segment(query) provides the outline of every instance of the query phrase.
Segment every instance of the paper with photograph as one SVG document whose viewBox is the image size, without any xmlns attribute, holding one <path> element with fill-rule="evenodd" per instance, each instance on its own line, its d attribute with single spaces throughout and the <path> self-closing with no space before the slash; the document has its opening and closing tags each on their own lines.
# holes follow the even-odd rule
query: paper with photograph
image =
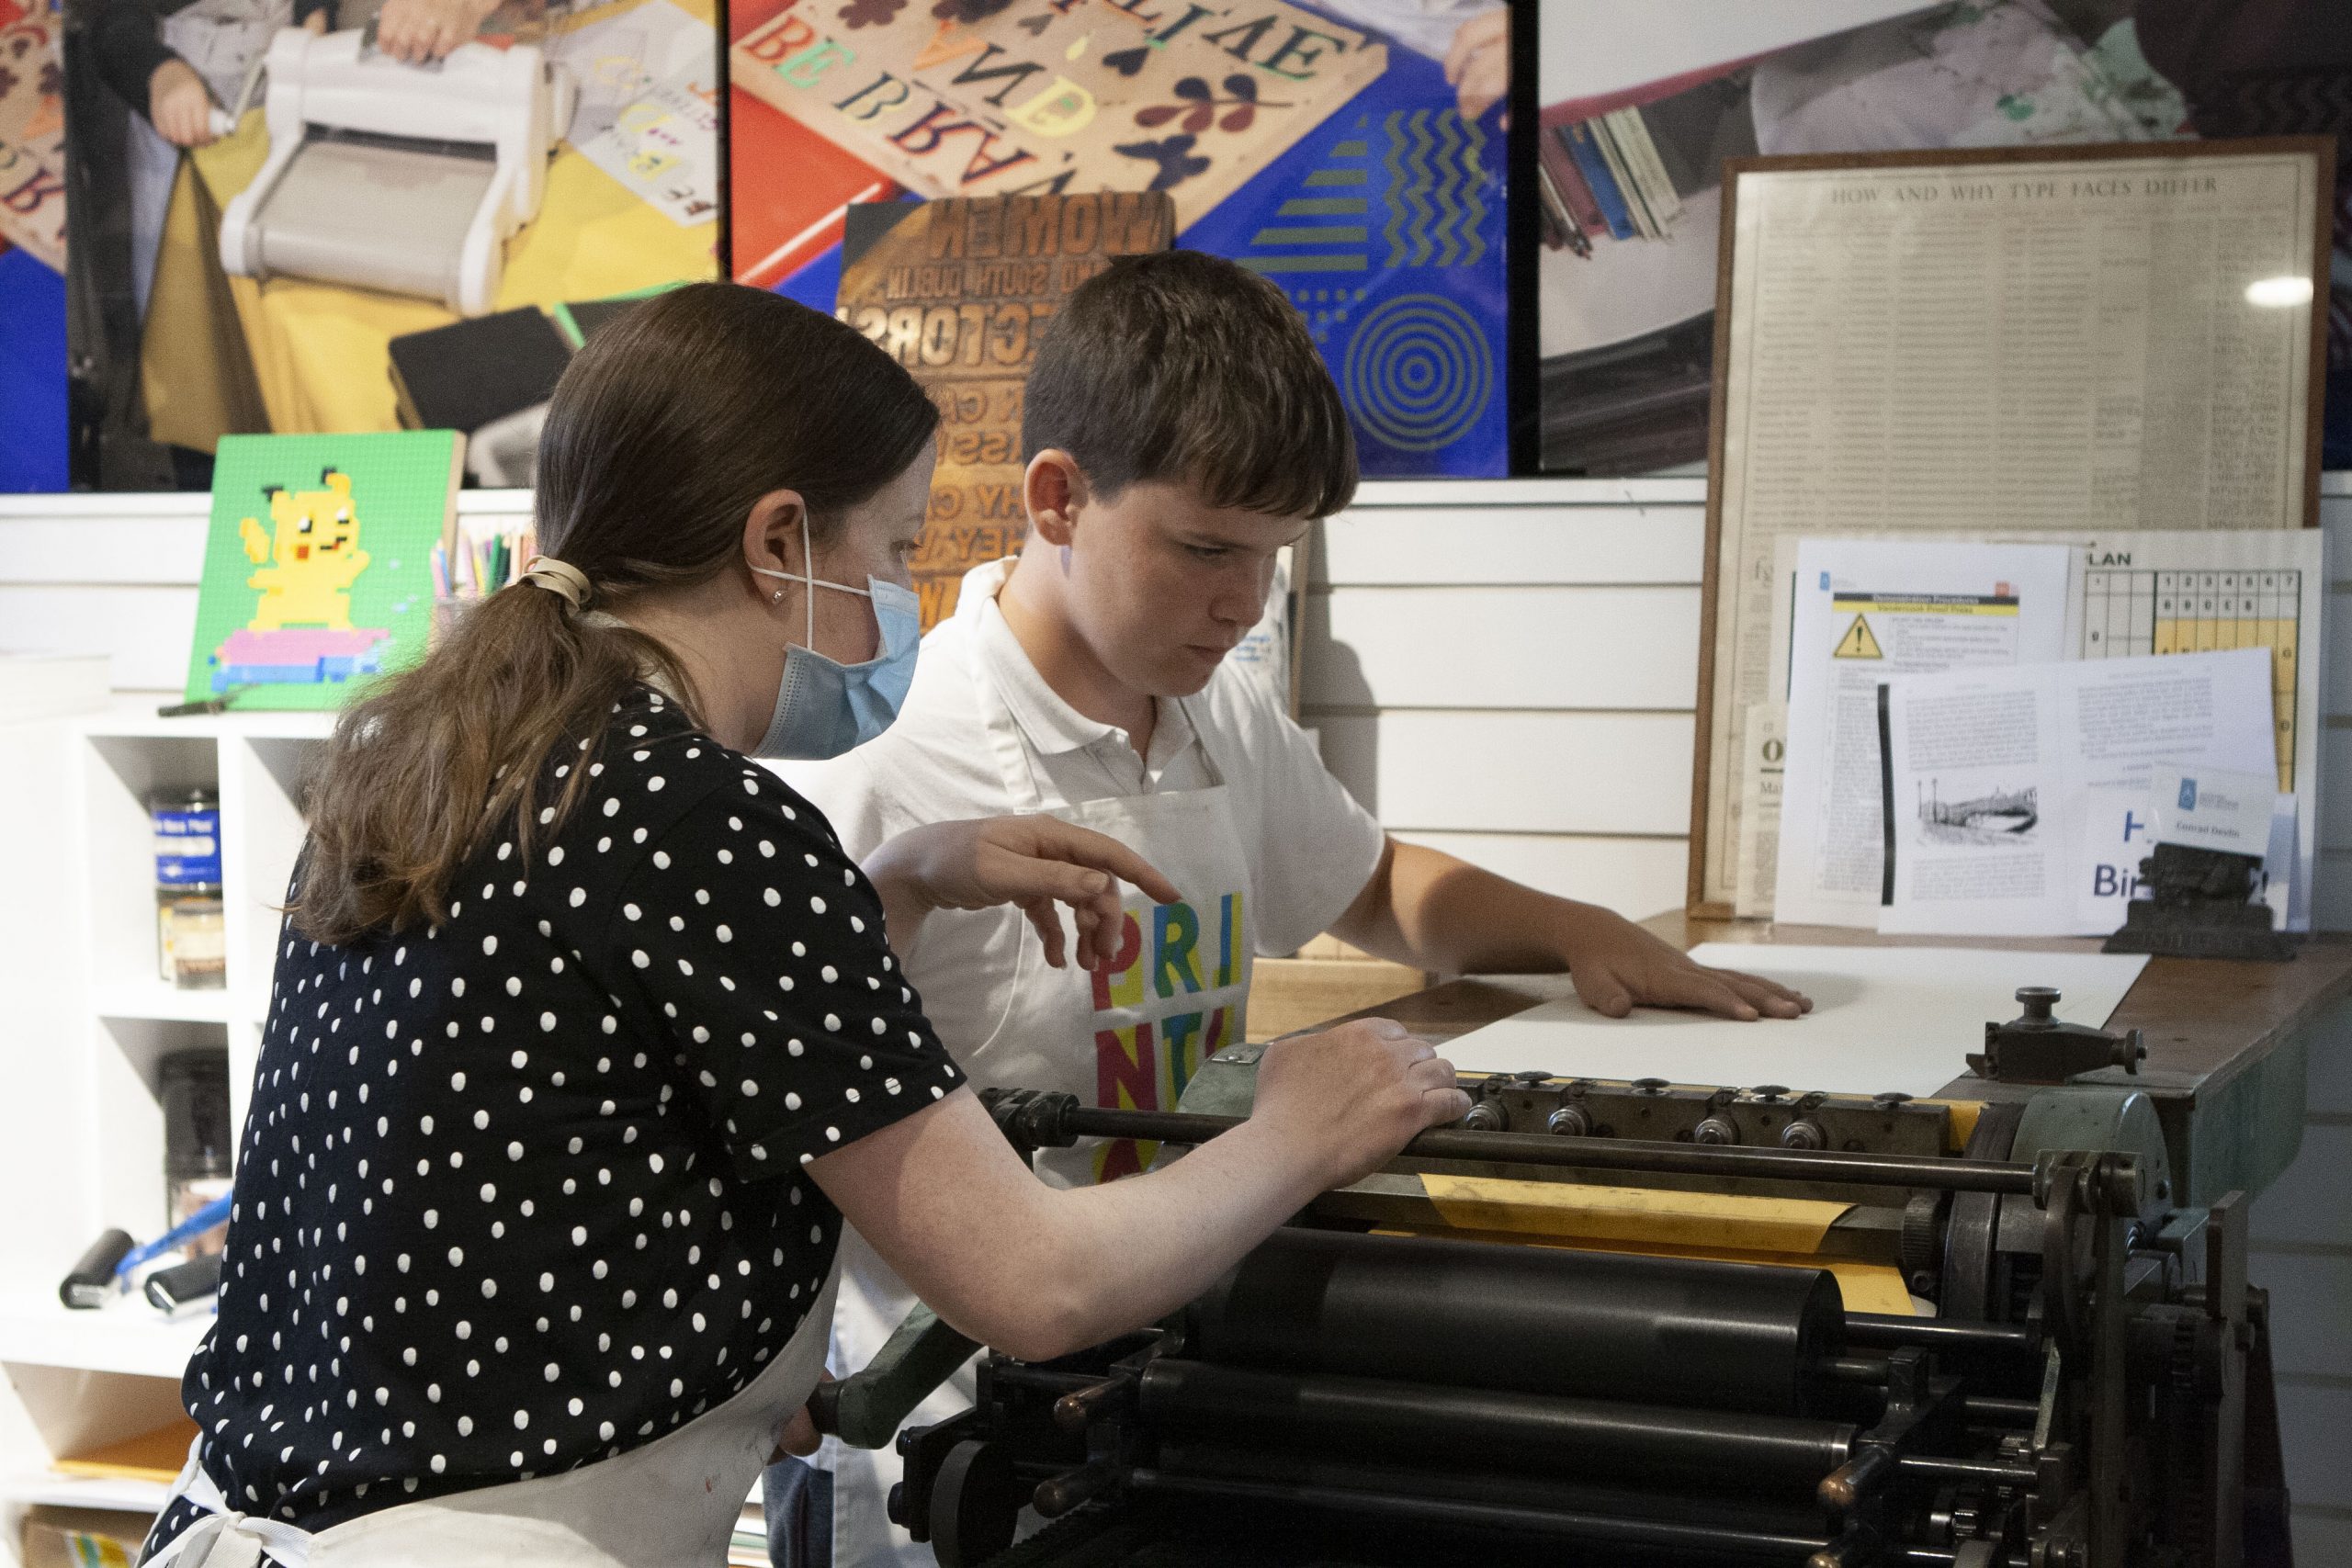
<svg viewBox="0 0 2352 1568">
<path fill-rule="evenodd" d="M 2318 529 L 2056 534 L 1966 538 L 1950 535 L 1917 541 L 1959 544 L 2064 543 L 2075 552 L 2066 604 L 2064 659 L 2109 660 L 2258 647 L 2269 652 L 2280 810 L 2287 818 L 2275 849 L 2268 895 L 2282 911 L 2284 931 L 2309 931 L 2318 804 L 2320 682 L 2325 665 L 2321 646 L 2324 536 Z M 2079 930 L 2102 934 L 2120 926 L 2147 847 L 2147 817 L 2137 787 L 2097 793 L 2076 878 Z M 1742 808 L 1737 817 L 1741 861 L 1736 912 L 1741 916 L 1773 917 L 1781 780 L 1776 771 L 1770 792 L 1752 778 L 1760 753 L 1751 741 L 1741 761 Z M 1799 538 L 1783 536 L 1775 546 L 1768 688 L 1777 699 L 1790 690 Z M 1760 880 L 1747 859 L 1758 845 L 1766 856 Z"/>
<path fill-rule="evenodd" d="M 2244 649 L 2224 652 L 2083 661 L 1899 677 L 1881 688 L 1887 860 L 1881 931 L 1930 934 L 2061 935 L 2083 931 L 2075 884 L 2085 870 L 2086 827 L 2098 799 L 2130 791 L 2143 803 L 2151 775 L 2160 763 L 2259 772 L 2275 757 L 2267 649 Z"/>
</svg>

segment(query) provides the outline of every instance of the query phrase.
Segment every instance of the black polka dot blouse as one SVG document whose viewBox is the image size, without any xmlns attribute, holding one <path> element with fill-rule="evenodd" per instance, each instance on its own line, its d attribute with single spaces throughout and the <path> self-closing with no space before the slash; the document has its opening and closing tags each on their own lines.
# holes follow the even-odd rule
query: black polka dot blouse
<svg viewBox="0 0 2352 1568">
<path fill-rule="evenodd" d="M 285 932 L 237 1169 L 218 1321 L 189 1362 L 182 1394 L 203 1434 L 202 1462 L 232 1507 L 319 1529 L 385 1506 L 579 1467 L 658 1438 L 713 1408 L 753 1380 L 798 1326 L 832 1263 L 841 1217 L 800 1167 L 936 1100 L 961 1081 L 888 952 L 877 897 L 814 807 L 648 690 L 616 709 L 602 744 L 550 764 L 551 785 L 582 764 L 594 775 L 582 807 L 524 864 L 510 831 L 482 848 L 458 879 L 446 925 L 329 947 Z M 195 1517 L 183 1504 L 158 1521 L 152 1550 Z"/>
</svg>

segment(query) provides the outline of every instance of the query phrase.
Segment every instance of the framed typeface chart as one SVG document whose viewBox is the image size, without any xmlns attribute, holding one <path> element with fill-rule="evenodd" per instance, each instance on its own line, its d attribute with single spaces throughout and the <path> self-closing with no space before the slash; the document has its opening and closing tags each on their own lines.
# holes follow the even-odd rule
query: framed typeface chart
<svg viewBox="0 0 2352 1568">
<path fill-rule="evenodd" d="M 1769 710 L 1775 547 L 1781 536 L 2002 535 L 2113 530 L 2269 530 L 2316 525 L 2324 321 L 2313 288 L 2326 276 L 2333 143 L 2314 137 L 2241 141 L 1727 160 L 1724 164 L 1689 895 L 1692 910 L 1729 915 L 1736 897 L 1746 728 Z"/>
</svg>

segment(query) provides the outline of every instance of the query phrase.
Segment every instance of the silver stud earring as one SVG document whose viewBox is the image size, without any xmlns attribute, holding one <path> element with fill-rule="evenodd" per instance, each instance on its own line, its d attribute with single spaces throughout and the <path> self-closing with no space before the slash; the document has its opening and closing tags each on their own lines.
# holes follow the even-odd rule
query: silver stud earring
<svg viewBox="0 0 2352 1568">
<path fill-rule="evenodd" d="M 780 603 L 786 594 L 784 590 L 776 590 L 771 595 L 771 603 Z"/>
</svg>

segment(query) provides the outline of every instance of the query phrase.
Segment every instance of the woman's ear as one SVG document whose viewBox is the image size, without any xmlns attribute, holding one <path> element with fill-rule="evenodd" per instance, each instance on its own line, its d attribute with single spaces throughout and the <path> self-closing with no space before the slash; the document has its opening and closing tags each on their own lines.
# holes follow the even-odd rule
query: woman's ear
<svg viewBox="0 0 2352 1568">
<path fill-rule="evenodd" d="M 806 553 L 806 504 L 797 491 L 780 490 L 760 497 L 747 515 L 742 540 L 745 567 L 802 577 L 810 573 Z M 772 599 L 781 585 L 775 578 L 750 577 L 763 599 Z"/>
<path fill-rule="evenodd" d="M 1069 453 L 1050 447 L 1031 458 L 1023 476 L 1023 502 L 1032 533 L 1055 546 L 1067 547 L 1072 541 L 1077 518 L 1086 503 L 1087 489 L 1084 474 Z"/>
</svg>

